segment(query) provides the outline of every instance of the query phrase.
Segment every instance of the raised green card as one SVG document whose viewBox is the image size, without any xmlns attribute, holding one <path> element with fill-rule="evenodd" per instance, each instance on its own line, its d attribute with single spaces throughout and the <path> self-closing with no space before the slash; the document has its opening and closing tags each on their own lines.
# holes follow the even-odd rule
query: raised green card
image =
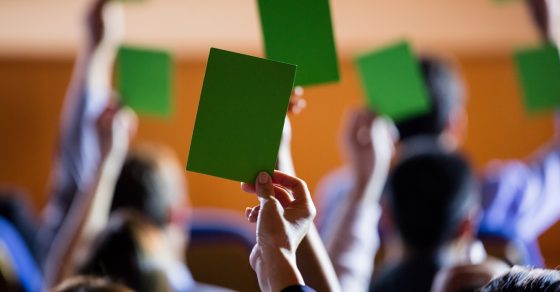
<svg viewBox="0 0 560 292">
<path fill-rule="evenodd" d="M 560 59 L 557 48 L 551 44 L 545 44 L 539 47 L 519 50 L 515 54 L 515 60 L 517 67 L 518 76 L 523 92 L 525 108 L 530 113 L 542 111 L 550 111 L 554 110 L 560 106 Z"/>
<path fill-rule="evenodd" d="M 164 117 L 170 115 L 172 108 L 172 59 L 169 53 L 164 51 L 144 48 L 126 46 L 119 49 L 116 65 L 117 79 L 117 86 L 123 103 L 143 115 L 156 116 Z"/>
<path fill-rule="evenodd" d="M 187 170 L 233 180 L 253 183 L 259 172 L 264 171 L 272 174 L 276 163 L 283 126 L 296 74 L 296 66 L 213 48 L 210 52 L 193 132 L 187 166 Z"/>
<path fill-rule="evenodd" d="M 294 64 L 298 66 L 295 85 L 311 85 L 339 81 L 339 69 L 333 33 L 329 0 L 258 0 L 266 57 L 273 60 Z"/>
<path fill-rule="evenodd" d="M 407 42 L 400 42 L 367 54 L 365 54 L 357 58 L 356 63 L 367 98 L 367 102 L 372 109 L 378 113 L 389 117 L 396 121 L 407 119 L 427 112 L 430 108 L 430 102 L 428 98 L 426 87 L 423 80 L 418 62 Z"/>
</svg>

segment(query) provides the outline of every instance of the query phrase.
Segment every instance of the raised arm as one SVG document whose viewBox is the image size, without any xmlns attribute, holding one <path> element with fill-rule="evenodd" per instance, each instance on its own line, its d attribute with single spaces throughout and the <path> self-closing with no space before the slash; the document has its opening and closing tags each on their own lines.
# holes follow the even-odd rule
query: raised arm
<svg viewBox="0 0 560 292">
<path fill-rule="evenodd" d="M 110 80 L 112 67 L 122 32 L 122 9 L 115 3 L 109 3 L 109 0 L 94 0 L 86 16 L 86 37 L 85 44 L 78 56 L 73 72 L 72 78 L 65 98 L 61 121 L 61 130 L 50 183 L 50 198 L 44 213 L 44 223 L 38 236 L 39 252 L 42 261 L 46 258 L 54 238 L 59 230 L 76 195 L 88 189 L 94 180 L 100 164 L 100 148 L 95 126 L 96 120 L 108 103 L 111 92 Z"/>
<path fill-rule="evenodd" d="M 316 228 L 314 224 L 311 224 L 309 231 L 302 241 L 298 248 L 296 253 L 297 263 L 303 277 L 308 284 L 319 291 L 340 291 L 340 286 L 335 272 L 329 259 L 328 254 Z M 295 177 L 295 170 L 291 152 L 291 143 L 292 131 L 290 119 L 286 116 L 278 158 L 278 170 Z M 299 114 L 305 106 L 305 102 L 303 98 L 303 88 L 296 87 L 292 95 L 288 112 L 291 114 Z"/>
<path fill-rule="evenodd" d="M 560 219 L 560 131 L 559 114 L 556 114 L 556 134 L 553 140 L 539 150 L 526 162 L 522 161 L 492 162 L 488 167 L 482 179 L 483 203 L 483 214 L 480 226 L 481 233 L 493 233 L 521 240 L 527 244 L 534 244 L 540 235 Z M 537 248 L 530 256 L 528 264 L 539 266 L 544 265 Z"/>
<path fill-rule="evenodd" d="M 63 223 L 54 241 L 46 262 L 46 288 L 52 287 L 68 276 L 72 270 L 81 248 L 87 248 L 89 244 L 96 235 L 105 228 L 109 218 L 111 204 L 115 186 L 126 157 L 128 150 L 129 141 L 136 131 L 136 118 L 133 112 L 127 109 L 120 109 L 116 107 L 108 107 L 101 115 L 97 124 L 101 147 L 101 162 L 95 177 L 92 187 L 74 200 Z"/>
<path fill-rule="evenodd" d="M 388 174 L 393 151 L 393 136 L 390 121 L 382 118 L 377 118 L 367 108 L 353 111 L 346 128 L 345 139 L 345 148 L 352 173 L 353 181 L 352 187 L 337 207 L 336 220 L 332 220 L 333 225 L 329 227 L 329 237 L 325 239 L 327 249 L 342 287 L 344 291 L 367 291 L 370 283 L 375 255 L 379 247 L 379 239 L 377 231 L 378 222 L 381 214 L 381 209 L 378 202 L 384 187 Z"/>
</svg>

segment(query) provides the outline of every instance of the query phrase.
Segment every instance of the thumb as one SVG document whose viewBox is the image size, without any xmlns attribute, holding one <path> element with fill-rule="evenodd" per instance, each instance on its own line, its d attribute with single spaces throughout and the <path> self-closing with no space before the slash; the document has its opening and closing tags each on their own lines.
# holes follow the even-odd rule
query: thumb
<svg viewBox="0 0 560 292">
<path fill-rule="evenodd" d="M 256 192 L 262 205 L 264 199 L 265 200 L 270 199 L 274 194 L 274 188 L 272 182 L 272 180 L 269 174 L 265 172 L 260 172 L 256 180 L 255 186 L 256 188 Z"/>
</svg>

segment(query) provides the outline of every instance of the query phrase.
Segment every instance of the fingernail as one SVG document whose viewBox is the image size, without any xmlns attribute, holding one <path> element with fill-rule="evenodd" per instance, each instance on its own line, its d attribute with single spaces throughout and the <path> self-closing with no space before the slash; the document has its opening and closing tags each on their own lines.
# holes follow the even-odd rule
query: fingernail
<svg viewBox="0 0 560 292">
<path fill-rule="evenodd" d="M 259 173 L 258 177 L 258 181 L 260 184 L 264 184 L 268 183 L 270 178 L 268 174 L 266 172 L 263 172 Z"/>
</svg>

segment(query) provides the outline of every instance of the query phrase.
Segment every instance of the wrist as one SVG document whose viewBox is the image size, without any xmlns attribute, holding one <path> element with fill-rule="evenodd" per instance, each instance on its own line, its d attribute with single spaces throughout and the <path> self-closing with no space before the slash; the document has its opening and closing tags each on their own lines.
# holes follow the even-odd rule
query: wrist
<svg viewBox="0 0 560 292">
<path fill-rule="evenodd" d="M 280 291 L 287 287 L 295 285 L 305 285 L 303 278 L 297 266 L 295 253 L 283 248 L 262 248 L 262 255 L 263 263 L 266 271 L 270 271 L 270 275 L 265 275 L 268 279 L 271 291 Z"/>
</svg>

